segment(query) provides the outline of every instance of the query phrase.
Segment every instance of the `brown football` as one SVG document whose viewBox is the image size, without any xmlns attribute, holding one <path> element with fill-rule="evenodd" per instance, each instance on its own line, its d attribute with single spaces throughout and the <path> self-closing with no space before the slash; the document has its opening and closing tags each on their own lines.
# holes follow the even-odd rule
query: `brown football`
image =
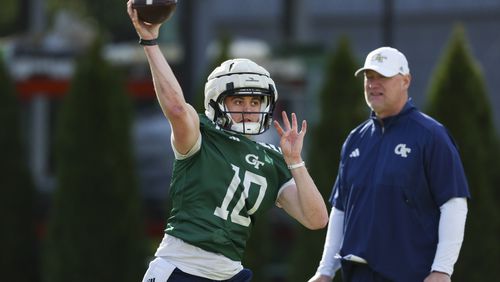
<svg viewBox="0 0 500 282">
<path fill-rule="evenodd" d="M 132 4 L 132 8 L 137 9 L 139 19 L 143 21 L 148 23 L 157 24 L 162 23 L 170 18 L 175 10 L 177 4 L 177 0 L 133 0 Z"/>
</svg>

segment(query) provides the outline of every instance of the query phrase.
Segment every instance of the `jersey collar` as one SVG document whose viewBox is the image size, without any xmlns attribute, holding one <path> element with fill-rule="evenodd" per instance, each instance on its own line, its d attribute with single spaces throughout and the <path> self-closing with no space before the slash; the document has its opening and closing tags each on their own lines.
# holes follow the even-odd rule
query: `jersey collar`
<svg viewBox="0 0 500 282">
<path fill-rule="evenodd" d="M 383 125 L 386 128 L 391 124 L 395 122 L 401 118 L 402 117 L 406 115 L 410 112 L 416 109 L 415 105 L 414 105 L 411 96 L 406 103 L 403 108 L 398 114 L 384 118 L 379 122 L 374 111 L 371 111 L 370 117 L 376 125 L 377 124 Z"/>
</svg>

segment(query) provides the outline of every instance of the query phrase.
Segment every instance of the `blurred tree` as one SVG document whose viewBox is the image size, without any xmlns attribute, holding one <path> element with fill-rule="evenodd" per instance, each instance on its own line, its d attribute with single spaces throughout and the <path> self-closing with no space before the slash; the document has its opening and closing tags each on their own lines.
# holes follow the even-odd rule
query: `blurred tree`
<svg viewBox="0 0 500 282">
<path fill-rule="evenodd" d="M 24 30 L 28 27 L 28 23 L 29 15 L 26 15 L 27 7 L 29 0 L 2 0 L 2 7 L 0 10 L 0 37 L 11 35 Z"/>
<path fill-rule="evenodd" d="M 0 225 L 3 229 L 0 233 L 0 281 L 39 281 L 38 252 L 38 245 L 35 230 L 35 202 L 36 193 L 25 160 L 25 154 L 21 139 L 19 104 L 16 98 L 13 84 L 3 61 L 3 57 L 0 52 L 0 146 L 2 154 L 0 161 Z"/>
<path fill-rule="evenodd" d="M 100 0 L 47 0 L 47 10 L 51 18 L 60 10 L 68 10 L 76 14 L 86 18 L 92 18 L 99 29 L 100 33 L 106 33 L 109 38 L 113 41 L 120 41 L 130 39 L 137 40 L 137 35 L 134 30 L 128 17 L 126 9 L 126 5 L 127 1 L 123 0 L 108 0 L 104 1 Z"/>
<path fill-rule="evenodd" d="M 204 89 L 207 79 L 211 72 L 223 62 L 230 59 L 230 47 L 232 39 L 228 34 L 223 34 L 219 40 L 218 48 L 218 52 L 213 60 L 209 65 L 205 75 L 204 75 L 198 91 L 194 93 L 194 105 L 193 105 L 197 112 L 202 113 L 205 111 L 204 104 Z"/>
<path fill-rule="evenodd" d="M 262 282 L 271 281 L 267 275 L 268 266 L 272 263 L 271 258 L 272 247 L 270 239 L 272 235 L 271 228 L 268 217 L 268 213 L 259 216 L 255 221 L 250 238 L 248 242 L 243 261 L 244 266 L 251 269 L 254 275 L 252 281 L 260 281 Z"/>
<path fill-rule="evenodd" d="M 500 160 L 500 145 L 496 136 L 490 104 L 481 72 L 468 47 L 465 32 L 461 26 L 456 26 L 450 41 L 434 73 L 428 96 L 427 112 L 445 125 L 454 137 L 458 145 L 472 194 L 472 199 L 469 203 L 469 210 L 465 233 L 465 239 L 452 281 L 496 281 L 500 275 L 500 269 L 497 264 L 500 260 L 500 247 L 498 240 L 500 233 L 500 216 L 497 203 L 499 199 L 494 193 L 498 188 Z"/>
<path fill-rule="evenodd" d="M 323 85 L 319 95 L 320 119 L 317 125 L 313 128 L 309 153 L 307 162 L 310 173 L 325 200 L 329 199 L 336 176 L 340 159 L 340 151 L 343 143 L 350 131 L 368 117 L 368 110 L 364 103 L 362 82 L 353 75 L 358 66 L 357 60 L 353 56 L 348 38 L 342 37 L 339 42 L 337 49 L 328 56 L 324 72 Z M 326 229 L 319 231 L 311 231 L 300 228 L 291 264 L 290 281 L 306 281 L 315 273 L 321 257 L 326 233 Z"/>
<path fill-rule="evenodd" d="M 60 115 L 56 146 L 56 161 L 58 186 L 55 192 L 46 245 L 45 276 L 47 282 L 70 281 L 76 282 L 101 281 L 140 281 L 146 266 L 146 244 L 140 209 L 140 201 L 133 162 L 131 146 L 131 103 L 120 74 L 102 58 L 102 40 L 98 39 L 83 58 L 79 60 L 70 91 L 63 101 Z"/>
</svg>

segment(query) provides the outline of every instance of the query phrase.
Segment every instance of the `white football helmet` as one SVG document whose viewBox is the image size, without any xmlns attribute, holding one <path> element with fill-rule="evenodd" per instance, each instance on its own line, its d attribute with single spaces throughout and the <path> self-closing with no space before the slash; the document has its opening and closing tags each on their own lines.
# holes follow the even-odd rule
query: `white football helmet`
<svg viewBox="0 0 500 282">
<path fill-rule="evenodd" d="M 278 96 L 274 81 L 270 77 L 269 72 L 251 60 L 238 58 L 225 61 L 210 74 L 205 85 L 205 98 L 204 103 L 206 116 L 213 121 L 223 129 L 247 135 L 254 135 L 263 133 L 270 127 L 272 120 L 272 116 L 276 101 Z M 230 112 L 224 103 L 225 98 L 232 95 L 253 96 L 257 96 L 262 97 L 261 112 L 251 112 L 253 114 L 260 114 L 259 122 L 244 122 L 237 123 L 231 118 L 231 113 L 250 114 L 250 112 Z"/>
</svg>

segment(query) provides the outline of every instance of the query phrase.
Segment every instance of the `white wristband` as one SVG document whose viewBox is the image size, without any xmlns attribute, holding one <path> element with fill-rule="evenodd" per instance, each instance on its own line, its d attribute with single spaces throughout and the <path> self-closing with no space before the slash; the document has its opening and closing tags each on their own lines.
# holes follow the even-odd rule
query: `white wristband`
<svg viewBox="0 0 500 282">
<path fill-rule="evenodd" d="M 290 169 L 290 170 L 305 166 L 305 162 L 303 160 L 302 162 L 295 164 L 287 165 L 288 169 Z"/>
</svg>

